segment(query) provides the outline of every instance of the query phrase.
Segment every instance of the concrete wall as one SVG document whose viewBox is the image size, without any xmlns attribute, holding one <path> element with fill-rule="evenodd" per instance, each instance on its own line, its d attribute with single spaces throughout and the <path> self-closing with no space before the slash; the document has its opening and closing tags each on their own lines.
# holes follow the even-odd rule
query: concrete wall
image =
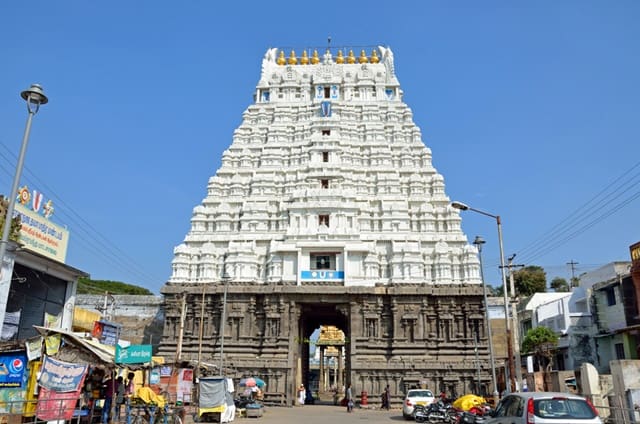
<svg viewBox="0 0 640 424">
<path fill-rule="evenodd" d="M 629 419 L 630 411 L 637 402 L 637 394 L 640 390 L 640 360 L 615 360 L 610 362 L 611 373 L 613 381 L 613 392 L 615 396 L 614 402 L 616 406 L 630 410 L 616 416 L 616 422 L 622 422 L 622 415 Z M 632 414 L 635 420 L 640 420 L 640 415 L 636 412 Z M 630 397 L 630 395 L 635 395 L 635 403 Z"/>
<path fill-rule="evenodd" d="M 122 325 L 121 339 L 129 341 L 133 344 L 154 344 L 154 352 L 161 339 L 164 320 L 164 311 L 162 307 L 163 298 L 159 296 L 139 295 L 115 295 L 106 297 L 107 309 L 103 317 L 109 320 Z M 84 309 L 103 313 L 105 295 L 77 295 L 76 305 Z"/>
</svg>

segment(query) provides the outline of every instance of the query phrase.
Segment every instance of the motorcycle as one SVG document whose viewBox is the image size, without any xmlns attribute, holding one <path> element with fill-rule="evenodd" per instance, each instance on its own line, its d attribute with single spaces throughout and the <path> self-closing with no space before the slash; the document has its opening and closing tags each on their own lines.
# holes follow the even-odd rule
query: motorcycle
<svg viewBox="0 0 640 424">
<path fill-rule="evenodd" d="M 425 407 L 420 405 L 416 405 L 414 408 L 413 414 L 414 420 L 418 423 L 424 423 L 428 421 L 428 416 L 426 412 Z"/>
<path fill-rule="evenodd" d="M 473 408 L 468 411 L 460 411 L 458 415 L 458 419 L 457 423 L 462 424 L 483 424 L 487 421 L 485 415 L 488 415 L 490 409 L 486 408 Z"/>
<path fill-rule="evenodd" d="M 439 401 L 426 406 L 428 407 L 417 406 L 414 410 L 414 418 L 416 422 L 423 423 L 427 422 L 432 423 L 441 423 L 452 424 L 457 423 L 457 411 L 449 404 Z"/>
</svg>

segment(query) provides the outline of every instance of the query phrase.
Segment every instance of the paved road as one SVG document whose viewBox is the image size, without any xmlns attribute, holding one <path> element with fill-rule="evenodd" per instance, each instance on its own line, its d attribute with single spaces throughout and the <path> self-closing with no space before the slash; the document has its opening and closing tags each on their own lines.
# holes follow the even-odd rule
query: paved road
<svg viewBox="0 0 640 424">
<path fill-rule="evenodd" d="M 353 413 L 348 413 L 344 407 L 329 405 L 304 405 L 306 406 L 286 407 L 265 407 L 263 416 L 259 418 L 236 418 L 235 423 L 254 424 L 274 424 L 278 423 L 289 424 L 330 424 L 357 423 L 380 424 L 384 423 L 391 424 L 412 423 L 404 420 L 400 409 L 392 410 L 388 411 L 376 409 L 362 409 L 354 408 Z"/>
</svg>

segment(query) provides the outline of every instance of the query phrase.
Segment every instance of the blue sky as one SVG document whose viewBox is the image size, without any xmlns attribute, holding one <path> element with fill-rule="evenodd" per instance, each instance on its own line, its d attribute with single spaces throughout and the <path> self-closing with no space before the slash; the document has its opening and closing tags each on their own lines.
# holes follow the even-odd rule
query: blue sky
<svg viewBox="0 0 640 424">
<path fill-rule="evenodd" d="M 640 105 L 640 1 L 539 1 L 533 2 L 479 1 L 347 1 L 300 2 L 118 1 L 4 2 L 0 7 L 0 192 L 8 194 L 27 113 L 19 93 L 34 82 L 42 84 L 50 99 L 34 120 L 22 183 L 41 190 L 57 207 L 53 220 L 71 231 L 67 263 L 100 279 L 120 280 L 158 290 L 170 276 L 173 251 L 189 230 L 192 209 L 205 198 L 208 178 L 215 173 L 246 108 L 251 102 L 264 53 L 268 47 L 304 48 L 325 45 L 329 35 L 334 46 L 389 45 L 394 51 L 397 75 L 425 142 L 432 149 L 434 166 L 444 177 L 448 196 L 503 218 L 505 254 L 519 253 L 514 262 L 545 266 L 549 282 L 554 276 L 571 277 L 568 261 L 578 261 L 577 274 L 614 260 L 629 260 L 629 245 L 638 241 Z M 472 212 L 463 213 L 463 229 L 471 242 L 477 234 L 488 240 L 483 254 L 486 280 L 494 285 L 499 282 L 496 221 Z"/>
</svg>

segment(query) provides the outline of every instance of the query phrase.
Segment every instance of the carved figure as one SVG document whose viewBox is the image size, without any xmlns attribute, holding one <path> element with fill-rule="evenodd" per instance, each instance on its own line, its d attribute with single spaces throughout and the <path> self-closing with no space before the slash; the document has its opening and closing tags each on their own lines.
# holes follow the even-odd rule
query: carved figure
<svg viewBox="0 0 640 424">
<path fill-rule="evenodd" d="M 387 70 L 389 76 L 395 76 L 394 63 L 394 59 L 392 50 L 388 47 L 378 46 L 382 56 L 382 60 Z"/>
<path fill-rule="evenodd" d="M 262 74 L 264 75 L 265 71 L 268 67 L 271 64 L 275 64 L 276 62 L 276 54 L 278 49 L 276 48 L 269 48 L 271 49 L 267 49 L 262 61 Z"/>
<path fill-rule="evenodd" d="M 54 209 L 52 200 L 48 200 L 44 206 L 43 207 L 43 214 L 45 218 L 50 218 L 53 213 L 54 213 Z"/>
</svg>

